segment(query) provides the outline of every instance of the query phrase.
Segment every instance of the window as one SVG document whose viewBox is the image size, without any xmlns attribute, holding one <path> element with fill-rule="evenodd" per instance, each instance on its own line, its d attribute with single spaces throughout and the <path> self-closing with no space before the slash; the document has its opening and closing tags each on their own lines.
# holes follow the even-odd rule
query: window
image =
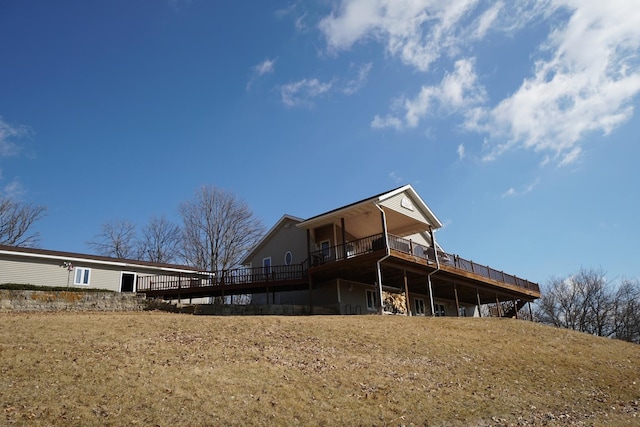
<svg viewBox="0 0 640 427">
<path fill-rule="evenodd" d="M 285 255 L 284 262 L 285 260 L 285 265 L 289 266 L 290 265 L 292 264 L 293 257 L 291 252 L 289 251 L 287 251 Z"/>
<path fill-rule="evenodd" d="M 417 298 L 414 301 L 415 311 L 415 315 L 424 316 L 425 314 L 425 304 L 423 299 Z"/>
<path fill-rule="evenodd" d="M 445 306 L 441 304 L 435 304 L 434 308 L 434 312 L 435 316 L 446 316 Z"/>
<path fill-rule="evenodd" d="M 367 309 L 370 310 L 377 310 L 377 295 L 375 291 L 371 290 L 366 290 Z"/>
<path fill-rule="evenodd" d="M 77 285 L 89 285 L 90 281 L 90 269 L 81 267 L 75 267 L 74 284 Z"/>
<path fill-rule="evenodd" d="M 331 241 L 328 240 L 321 242 L 321 247 L 322 255 L 324 260 L 328 260 L 330 258 L 331 252 L 330 242 Z"/>
<path fill-rule="evenodd" d="M 267 276 L 268 275 L 271 273 L 271 257 L 268 257 L 263 259 L 263 262 L 264 272 Z"/>
</svg>

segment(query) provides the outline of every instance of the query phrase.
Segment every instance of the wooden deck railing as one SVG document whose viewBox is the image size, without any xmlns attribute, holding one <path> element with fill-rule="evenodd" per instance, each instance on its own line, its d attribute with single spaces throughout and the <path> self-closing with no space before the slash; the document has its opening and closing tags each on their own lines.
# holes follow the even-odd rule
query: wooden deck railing
<svg viewBox="0 0 640 427">
<path fill-rule="evenodd" d="M 236 285 L 241 285 L 257 283 L 271 283 L 301 280 L 307 278 L 306 263 L 285 266 L 284 265 L 265 267 L 242 268 L 189 274 L 184 274 L 145 276 L 138 276 L 137 292 L 174 291 L 215 286 Z"/>
<path fill-rule="evenodd" d="M 311 252 L 311 267 L 364 254 L 385 248 L 384 234 L 377 234 L 357 240 Z M 438 260 L 441 265 L 445 265 L 476 274 L 483 277 L 540 293 L 539 285 L 481 264 L 462 258 L 457 255 L 438 251 Z M 416 243 L 411 240 L 389 234 L 388 237 L 390 249 L 411 255 L 435 263 L 435 254 L 433 248 Z"/>
</svg>

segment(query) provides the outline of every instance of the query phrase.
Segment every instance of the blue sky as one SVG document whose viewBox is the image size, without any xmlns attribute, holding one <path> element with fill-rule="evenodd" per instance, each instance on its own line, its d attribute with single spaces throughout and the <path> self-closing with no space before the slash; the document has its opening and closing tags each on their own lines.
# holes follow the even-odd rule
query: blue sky
<svg viewBox="0 0 640 427">
<path fill-rule="evenodd" d="M 0 193 L 49 207 L 48 216 L 37 224 L 42 248 L 89 253 L 86 242 L 95 236 L 104 222 L 125 219 L 141 226 L 153 215 L 178 220 L 177 207 L 203 185 L 216 185 L 242 197 L 269 228 L 284 214 L 307 217 L 410 183 L 445 225 L 436 236 L 445 250 L 540 283 L 552 276 L 566 276 L 583 267 L 603 268 L 610 278 L 640 278 L 638 268 L 640 156 L 638 106 L 640 98 L 640 1 L 632 0 L 593 2 L 561 0 L 453 1 L 349 0 L 221 2 L 199 0 L 133 1 L 38 1 L 1 2 L 0 8 Z"/>
</svg>

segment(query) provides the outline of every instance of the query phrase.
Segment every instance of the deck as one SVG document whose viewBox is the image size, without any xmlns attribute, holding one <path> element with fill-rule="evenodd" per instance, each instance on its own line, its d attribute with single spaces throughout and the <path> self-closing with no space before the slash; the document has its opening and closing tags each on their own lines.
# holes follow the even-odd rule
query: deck
<svg viewBox="0 0 640 427">
<path fill-rule="evenodd" d="M 145 293 L 149 297 L 159 297 L 167 299 L 209 297 L 309 289 L 309 273 L 317 280 L 335 278 L 337 274 L 349 276 L 364 283 L 372 283 L 376 280 L 372 266 L 386 253 L 384 234 L 377 234 L 310 253 L 308 261 L 301 264 L 264 267 L 243 268 L 191 274 L 138 277 L 137 292 Z M 456 255 L 438 251 L 438 263 L 433 249 L 400 237 L 389 234 L 388 239 L 391 258 L 387 260 L 387 273 L 384 281 L 401 283 L 400 271 L 407 270 L 424 283 L 424 276 L 439 267 L 438 275 L 451 281 L 483 286 L 487 289 L 497 289 L 530 299 L 539 298 L 540 292 L 538 284 L 463 258 Z M 468 298 L 477 298 L 476 292 Z"/>
</svg>

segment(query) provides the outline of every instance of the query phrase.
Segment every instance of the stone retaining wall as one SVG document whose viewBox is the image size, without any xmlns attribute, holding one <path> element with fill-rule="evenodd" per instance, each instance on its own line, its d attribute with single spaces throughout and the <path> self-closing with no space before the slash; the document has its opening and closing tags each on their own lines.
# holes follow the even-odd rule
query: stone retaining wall
<svg viewBox="0 0 640 427">
<path fill-rule="evenodd" d="M 37 312 L 60 311 L 140 311 L 146 309 L 145 294 L 106 292 L 76 292 L 56 291 L 0 290 L 0 312 Z"/>
<path fill-rule="evenodd" d="M 313 307 L 313 313 L 311 313 L 308 305 L 228 305 L 206 304 L 200 304 L 194 306 L 193 314 L 200 315 L 273 315 L 308 315 L 312 314 L 317 315 L 332 315 L 339 314 L 338 308 L 333 306 L 327 307 Z"/>
</svg>

